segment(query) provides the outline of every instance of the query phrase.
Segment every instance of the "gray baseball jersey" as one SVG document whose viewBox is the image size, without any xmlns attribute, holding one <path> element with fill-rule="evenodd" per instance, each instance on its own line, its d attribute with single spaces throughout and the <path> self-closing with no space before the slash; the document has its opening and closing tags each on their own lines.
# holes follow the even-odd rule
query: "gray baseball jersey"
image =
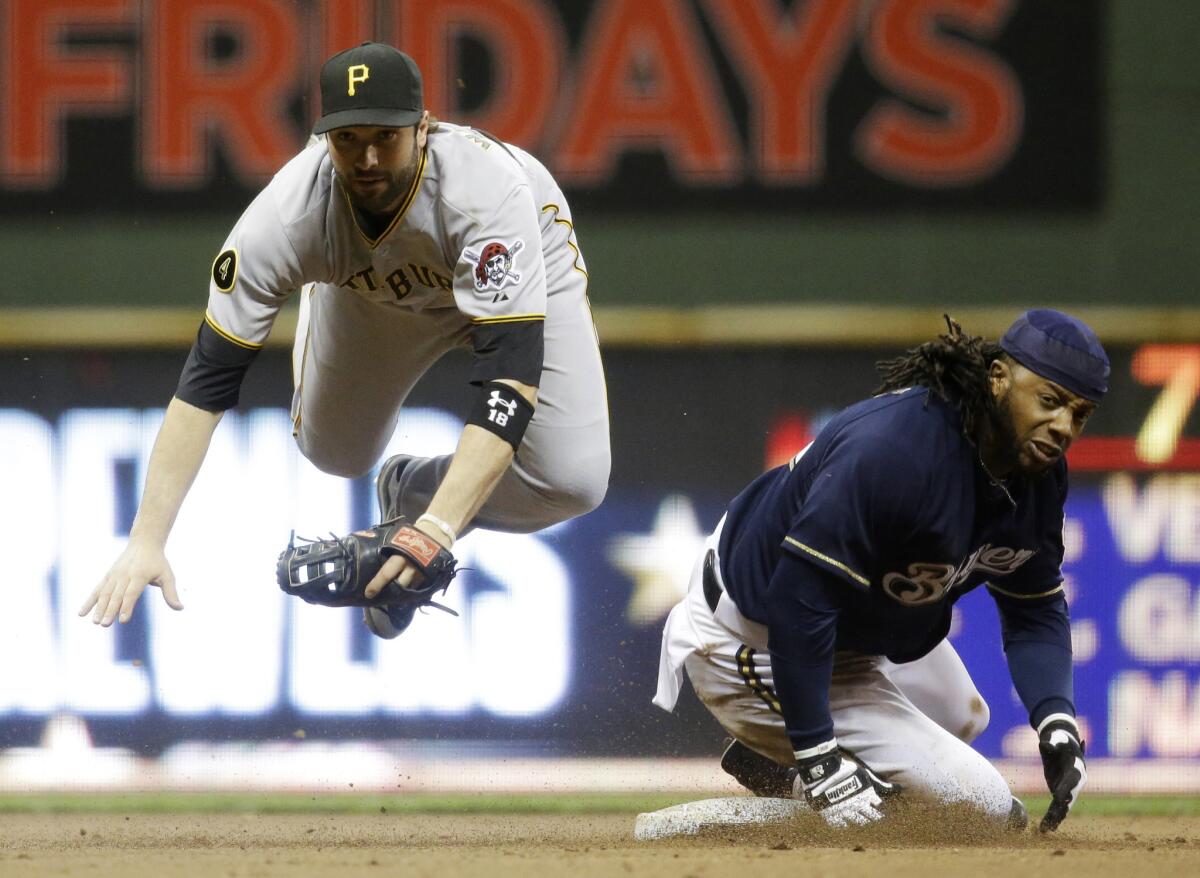
<svg viewBox="0 0 1200 878">
<path fill-rule="evenodd" d="M 364 229 L 336 179 L 324 139 L 317 138 L 277 174 L 236 223 L 214 265 L 207 318 L 226 337 L 249 347 L 262 344 L 281 305 L 308 282 L 337 287 L 371 301 L 416 312 L 434 308 L 456 307 L 475 323 L 544 319 L 546 304 L 546 278 L 537 209 L 562 194 L 545 190 L 549 177 L 530 172 L 541 167 L 529 154 L 462 127 L 441 122 L 420 159 L 414 184 L 388 229 L 374 239 Z"/>
<path fill-rule="evenodd" d="M 294 294 L 303 290 L 294 357 L 296 386 L 292 409 L 300 448 L 321 469 L 350 477 L 370 470 L 391 437 L 400 406 L 418 377 L 451 347 L 474 348 L 473 383 L 506 377 L 539 387 L 537 409 L 511 469 L 475 521 L 507 530 L 533 530 L 594 507 L 604 494 L 609 470 L 608 420 L 602 368 L 586 297 L 587 273 L 565 197 L 546 169 L 528 153 L 468 128 L 442 122 L 430 135 L 411 187 L 390 225 L 377 236 L 364 228 L 336 178 L 324 137 L 315 139 L 274 177 L 238 220 L 213 265 L 206 319 L 177 391 L 179 398 L 212 411 L 233 406 L 245 367 L 267 337 L 279 309 Z M 449 463 L 438 457 L 405 469 L 401 513 L 422 511 Z"/>
</svg>

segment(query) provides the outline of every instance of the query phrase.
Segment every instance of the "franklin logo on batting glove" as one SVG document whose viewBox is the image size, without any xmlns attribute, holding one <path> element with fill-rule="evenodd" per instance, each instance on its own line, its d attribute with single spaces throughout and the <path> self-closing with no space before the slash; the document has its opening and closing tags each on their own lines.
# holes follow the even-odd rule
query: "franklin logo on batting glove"
<svg viewBox="0 0 1200 878">
<path fill-rule="evenodd" d="M 830 803 L 836 803 L 860 791 L 864 786 L 856 775 L 839 786 L 830 789 L 824 794 Z"/>
<path fill-rule="evenodd" d="M 884 800 L 897 794 L 900 790 L 898 785 L 882 780 L 867 767 L 837 749 L 834 741 L 813 749 L 823 751 L 816 755 L 798 758 L 793 797 L 804 799 L 814 811 L 820 814 L 829 826 L 839 828 L 851 825 L 865 825 L 882 819 L 885 815 Z"/>
</svg>

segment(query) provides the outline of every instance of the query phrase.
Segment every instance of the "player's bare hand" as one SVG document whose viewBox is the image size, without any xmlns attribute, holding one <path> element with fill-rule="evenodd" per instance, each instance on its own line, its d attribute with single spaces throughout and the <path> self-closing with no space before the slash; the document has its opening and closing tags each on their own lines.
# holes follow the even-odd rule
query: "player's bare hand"
<svg viewBox="0 0 1200 878">
<path fill-rule="evenodd" d="M 165 602 L 174 610 L 182 610 L 183 606 L 177 594 L 174 574 L 160 545 L 131 539 L 123 552 L 81 607 L 77 615 L 82 617 L 92 613 L 92 623 L 106 627 L 111 626 L 118 618 L 121 623 L 129 621 L 136 605 L 147 585 L 161 587 Z"/>
<path fill-rule="evenodd" d="M 400 554 L 388 558 L 364 590 L 365 597 L 372 598 L 380 592 L 389 582 L 394 581 L 402 588 L 409 588 L 421 575 L 417 567 L 405 557 Z M 426 526 L 423 521 L 413 526 L 445 548 L 449 548 L 447 537 L 438 528 Z"/>
</svg>

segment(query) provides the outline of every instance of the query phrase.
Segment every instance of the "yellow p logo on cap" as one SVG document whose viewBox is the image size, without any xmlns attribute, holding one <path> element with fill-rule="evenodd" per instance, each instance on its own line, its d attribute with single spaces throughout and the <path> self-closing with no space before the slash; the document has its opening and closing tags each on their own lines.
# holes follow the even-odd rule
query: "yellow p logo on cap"
<svg viewBox="0 0 1200 878">
<path fill-rule="evenodd" d="M 348 76 L 348 96 L 354 96 L 356 84 L 366 82 L 369 78 L 369 69 L 366 65 L 360 64 L 349 67 L 347 72 Z"/>
</svg>

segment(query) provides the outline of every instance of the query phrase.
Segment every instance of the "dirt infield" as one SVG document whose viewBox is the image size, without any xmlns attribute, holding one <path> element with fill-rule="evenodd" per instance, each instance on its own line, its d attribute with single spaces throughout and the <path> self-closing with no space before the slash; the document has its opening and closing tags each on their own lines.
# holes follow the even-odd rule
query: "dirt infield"
<svg viewBox="0 0 1200 878">
<path fill-rule="evenodd" d="M 1010 877 L 1048 868 L 1087 876 L 1200 875 L 1200 819 L 1193 817 L 1077 817 L 1052 836 L 979 835 L 943 825 L 898 831 L 866 830 L 835 835 L 778 827 L 740 834 L 727 831 L 704 837 L 642 844 L 632 841 L 633 815 L 555 816 L 270 815 L 108 814 L 8 815 L 0 832 L 0 874 L 7 876 L 112 875 L 163 878 L 202 876 L 299 876 L 393 875 L 438 877 L 473 876 L 535 878 L 644 875 L 701 878 L 751 873 L 755 876 L 850 875 L 925 878 L 935 873 Z"/>
</svg>

